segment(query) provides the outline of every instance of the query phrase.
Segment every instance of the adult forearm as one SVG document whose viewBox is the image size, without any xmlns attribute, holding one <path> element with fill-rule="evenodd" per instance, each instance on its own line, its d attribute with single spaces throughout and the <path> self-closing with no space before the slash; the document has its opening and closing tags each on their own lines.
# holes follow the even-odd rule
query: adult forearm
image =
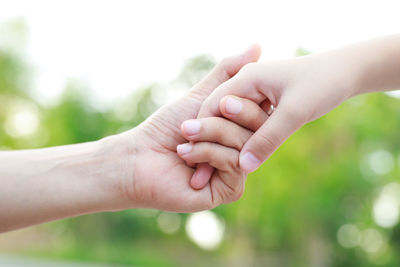
<svg viewBox="0 0 400 267">
<path fill-rule="evenodd" d="M 117 175 L 120 166 L 115 163 L 113 174 L 112 161 L 118 161 L 104 151 L 103 141 L 75 145 L 35 150 L 0 152 L 0 232 L 6 231 L 58 219 L 89 213 L 121 208 L 122 197 L 118 196 L 117 182 L 113 175 Z"/>
</svg>

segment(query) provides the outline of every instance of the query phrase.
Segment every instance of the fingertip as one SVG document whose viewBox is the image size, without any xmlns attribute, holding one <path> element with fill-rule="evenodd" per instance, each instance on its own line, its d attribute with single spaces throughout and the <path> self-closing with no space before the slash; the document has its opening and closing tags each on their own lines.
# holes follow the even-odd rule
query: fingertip
<svg viewBox="0 0 400 267">
<path fill-rule="evenodd" d="M 209 165 L 210 164 L 205 163 L 201 163 L 197 165 L 197 168 L 194 173 L 190 181 L 190 184 L 193 189 L 198 190 L 204 188 L 209 181 L 212 175 L 214 168 Z"/>
<path fill-rule="evenodd" d="M 207 183 L 203 182 L 205 181 L 196 177 L 198 176 L 193 176 L 190 182 L 190 184 L 193 189 L 198 190 L 202 189 L 205 185 Z"/>
<path fill-rule="evenodd" d="M 184 121 L 181 125 L 181 130 L 182 134 L 188 137 L 193 136 L 200 133 L 201 127 L 201 122 L 198 120 L 192 119 Z"/>
<path fill-rule="evenodd" d="M 250 173 L 254 171 L 261 165 L 262 161 L 256 157 L 253 153 L 249 152 L 244 152 L 246 153 L 241 154 L 239 159 L 240 167 L 245 173 Z"/>
<path fill-rule="evenodd" d="M 223 97 L 220 102 L 220 110 L 223 115 L 232 116 L 238 115 L 241 111 L 243 107 L 243 105 L 241 101 L 240 101 L 238 97 L 230 95 L 226 95 L 228 96 Z"/>
<path fill-rule="evenodd" d="M 261 44 L 255 43 L 251 45 L 246 49 L 246 50 L 243 55 L 248 62 L 253 62 L 258 61 L 259 57 L 260 58 L 262 51 L 262 49 L 260 45 Z"/>
<path fill-rule="evenodd" d="M 186 155 L 184 154 L 190 153 L 193 149 L 193 145 L 190 143 L 186 143 L 178 145 L 177 146 L 177 154 L 181 156 Z"/>
</svg>

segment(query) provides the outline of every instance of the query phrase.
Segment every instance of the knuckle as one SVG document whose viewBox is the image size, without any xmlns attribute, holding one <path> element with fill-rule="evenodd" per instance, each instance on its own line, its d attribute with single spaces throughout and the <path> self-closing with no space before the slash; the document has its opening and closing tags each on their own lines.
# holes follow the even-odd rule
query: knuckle
<svg viewBox="0 0 400 267">
<path fill-rule="evenodd" d="M 223 119 L 219 117 L 210 117 L 209 120 L 208 124 L 210 131 L 212 128 L 212 134 L 217 140 L 218 141 L 222 141 L 220 140 L 224 137 L 223 124 Z"/>
<path fill-rule="evenodd" d="M 231 196 L 230 201 L 233 202 L 238 201 L 243 196 L 244 192 L 244 183 L 242 183 L 234 189 Z"/>
<path fill-rule="evenodd" d="M 231 152 L 234 152 L 229 154 L 229 158 L 226 159 L 222 162 L 225 167 L 224 170 L 225 171 L 229 172 L 233 176 L 237 176 L 238 173 L 241 173 L 240 165 L 239 160 L 239 152 L 237 151 Z"/>
<path fill-rule="evenodd" d="M 233 61 L 233 57 L 227 57 L 223 59 L 216 65 L 215 69 L 214 69 L 218 79 L 222 82 L 230 78 L 229 71 L 231 68 L 232 63 Z"/>
<path fill-rule="evenodd" d="M 202 149 L 202 153 L 204 153 L 204 156 L 210 160 L 210 161 L 214 161 L 215 159 L 215 155 L 213 146 L 208 143 L 203 142 L 201 143 L 200 144 Z"/>
<path fill-rule="evenodd" d="M 240 136 L 242 137 L 234 139 L 237 141 L 237 148 L 240 152 L 241 151 L 243 147 L 246 143 L 251 137 L 254 133 L 255 132 L 247 131 L 245 132 L 247 133 Z"/>
<path fill-rule="evenodd" d="M 270 153 L 276 149 L 278 147 L 280 140 L 275 134 L 271 133 L 261 133 L 257 135 L 257 144 L 256 144 L 258 148 L 262 149 L 264 154 L 266 154 Z"/>
<path fill-rule="evenodd" d="M 253 117 L 255 118 L 252 123 L 253 123 L 254 128 L 252 129 L 257 129 L 263 125 L 267 119 L 268 117 L 268 115 L 262 110 L 258 110 L 254 112 L 256 112 L 256 115 Z"/>
<path fill-rule="evenodd" d="M 229 164 L 230 169 L 234 171 L 235 172 L 240 172 L 241 168 L 240 170 L 239 156 L 239 152 L 235 153 L 236 154 L 238 155 L 232 155 L 228 162 Z"/>
<path fill-rule="evenodd" d="M 225 138 L 224 133 L 221 127 L 217 127 L 217 129 L 214 133 L 215 138 L 216 142 L 221 143 L 222 143 Z"/>
<path fill-rule="evenodd" d="M 230 57 L 226 57 L 221 60 L 217 65 L 219 68 L 224 70 L 228 69 L 231 64 L 232 64 L 233 58 L 232 56 L 228 56 Z"/>
<path fill-rule="evenodd" d="M 242 67 L 240 71 L 239 72 L 239 73 L 244 74 L 248 74 L 252 73 L 256 66 L 256 63 L 255 62 L 251 62 Z"/>
<path fill-rule="evenodd" d="M 234 139 L 234 148 L 240 151 L 242 149 L 248 138 L 246 136 L 242 136 L 242 137 Z"/>
<path fill-rule="evenodd" d="M 244 191 L 242 186 L 240 190 L 236 190 L 235 194 L 233 195 L 233 199 L 231 200 L 236 201 L 237 201 L 242 198 Z"/>
</svg>

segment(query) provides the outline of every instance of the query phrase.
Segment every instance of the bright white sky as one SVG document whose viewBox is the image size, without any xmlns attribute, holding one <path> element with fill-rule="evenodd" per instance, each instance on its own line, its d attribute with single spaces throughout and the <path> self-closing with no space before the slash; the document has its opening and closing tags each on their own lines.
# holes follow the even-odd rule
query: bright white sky
<svg viewBox="0 0 400 267">
<path fill-rule="evenodd" d="M 166 82 L 175 78 L 186 59 L 199 54 L 210 54 L 220 59 L 228 55 L 238 53 L 254 42 L 260 43 L 264 50 L 262 60 L 275 59 L 290 57 L 299 46 L 314 52 L 319 52 L 361 40 L 400 32 L 400 4 L 399 0 L 377 1 L 362 1 L 340 0 L 331 1 L 313 0 L 293 1 L 281 0 L 267 1 L 245 0 L 241 1 L 225 0 L 180 1 L 176 0 L 162 1 L 148 0 L 144 1 L 116 0 L 101 1 L 97 0 L 34 0 L 0 0 L 0 23 L 16 17 L 25 17 L 29 28 L 28 54 L 30 62 L 39 70 L 35 86 L 44 99 L 49 99 L 60 92 L 67 78 L 79 78 L 87 81 L 100 101 L 111 101 L 125 96 L 138 87 L 154 82 Z"/>
</svg>

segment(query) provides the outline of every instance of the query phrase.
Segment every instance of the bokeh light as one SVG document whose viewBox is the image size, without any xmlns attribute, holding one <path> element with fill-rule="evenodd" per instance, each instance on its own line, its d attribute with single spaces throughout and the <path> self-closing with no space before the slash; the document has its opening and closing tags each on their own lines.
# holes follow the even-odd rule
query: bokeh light
<svg viewBox="0 0 400 267">
<path fill-rule="evenodd" d="M 381 191 L 378 197 L 375 201 L 373 205 L 373 217 L 376 223 L 380 226 L 386 228 L 390 228 L 394 226 L 398 223 L 399 219 L 400 192 L 400 185 L 397 183 L 390 183 L 385 186 Z"/>
<path fill-rule="evenodd" d="M 373 206 L 373 217 L 375 221 L 379 226 L 383 227 L 388 228 L 392 227 L 398 223 L 399 215 L 398 205 L 396 199 L 389 195 L 381 195 L 375 202 Z"/>
<path fill-rule="evenodd" d="M 385 242 L 385 240 L 381 233 L 377 230 L 372 228 L 369 228 L 362 231 L 362 235 L 360 245 L 361 248 L 367 252 L 368 252 L 372 253 L 377 252 L 384 246 Z"/>
<path fill-rule="evenodd" d="M 16 138 L 28 136 L 34 134 L 38 128 L 40 123 L 37 109 L 34 105 L 26 103 L 18 103 L 18 104 L 9 109 L 9 114 L 5 122 L 5 128 L 7 133 L 11 136 Z"/>
<path fill-rule="evenodd" d="M 260 43 L 263 49 L 261 61 L 285 59 L 294 55 L 320 52 L 362 40 L 396 32 L 400 24 L 397 1 L 307 1 L 204 1 L 196 3 L 188 1 L 97 1 L 3 0 L 0 10 L 0 128 L 0 150 L 28 149 L 92 141 L 136 127 L 159 107 L 176 100 L 210 71 L 216 62 L 226 56 L 237 54 L 254 41 Z M 400 258 L 399 250 L 400 146 L 398 135 L 400 128 L 399 92 L 383 94 L 367 94 L 350 99 L 322 118 L 304 126 L 281 146 L 262 167 L 247 178 L 245 195 L 238 202 L 221 206 L 212 211 L 193 214 L 178 214 L 148 209 L 134 209 L 127 211 L 82 216 L 0 235 L 0 267 L 5 255 L 14 255 L 31 266 L 30 257 L 48 258 L 58 261 L 91 262 L 116 266 L 334 266 L 399 266 Z"/>
<path fill-rule="evenodd" d="M 159 227 L 164 233 L 171 234 L 175 233 L 179 228 L 181 224 L 181 218 L 179 214 L 173 213 L 163 212 L 158 216 L 157 221 Z"/>
<path fill-rule="evenodd" d="M 394 160 L 392 155 L 389 151 L 385 150 L 381 149 L 383 150 L 378 150 L 373 152 L 368 155 L 367 154 L 368 160 L 368 162 L 371 169 L 375 174 L 382 175 L 389 173 L 393 168 L 394 166 Z"/>
<path fill-rule="evenodd" d="M 345 248 L 353 248 L 359 245 L 361 240 L 361 233 L 359 229 L 356 225 L 350 224 L 345 224 L 340 227 L 337 233 L 337 239 L 340 245 Z"/>
<path fill-rule="evenodd" d="M 190 215 L 186 224 L 186 232 L 190 239 L 195 243 L 202 248 L 208 250 L 216 249 L 221 242 L 223 238 L 225 225 L 223 221 L 219 218 L 218 218 L 216 214 L 211 211 L 204 211 Z"/>
</svg>

